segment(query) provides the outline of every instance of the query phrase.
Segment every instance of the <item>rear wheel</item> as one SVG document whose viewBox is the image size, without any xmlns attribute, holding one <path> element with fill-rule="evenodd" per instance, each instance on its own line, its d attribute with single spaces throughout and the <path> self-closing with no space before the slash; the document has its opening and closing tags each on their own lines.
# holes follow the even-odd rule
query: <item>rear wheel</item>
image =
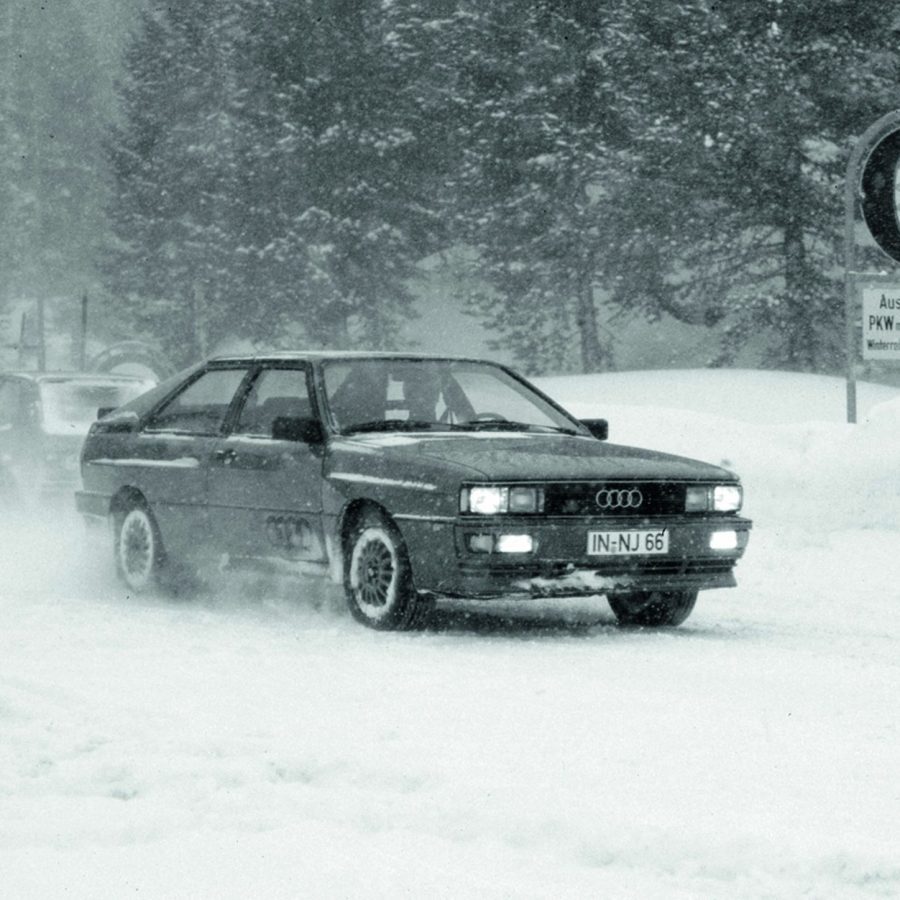
<svg viewBox="0 0 900 900">
<path fill-rule="evenodd" d="M 355 619 L 371 628 L 382 630 L 411 628 L 418 626 L 426 612 L 426 605 L 418 598 L 413 585 L 411 568 L 405 544 L 398 530 L 386 516 L 373 511 L 365 513 L 350 533 L 345 549 L 344 587 L 348 606 Z"/>
<path fill-rule="evenodd" d="M 137 594 L 149 589 L 157 584 L 164 564 L 165 557 L 158 527 L 149 509 L 144 504 L 135 504 L 116 517 L 116 528 L 114 549 L 117 574 L 129 589 Z"/>
<path fill-rule="evenodd" d="M 610 595 L 607 599 L 620 625 L 634 625 L 654 627 L 667 626 L 677 626 L 683 623 L 693 610 L 698 595 L 698 591 L 645 591 L 626 594 Z"/>
</svg>

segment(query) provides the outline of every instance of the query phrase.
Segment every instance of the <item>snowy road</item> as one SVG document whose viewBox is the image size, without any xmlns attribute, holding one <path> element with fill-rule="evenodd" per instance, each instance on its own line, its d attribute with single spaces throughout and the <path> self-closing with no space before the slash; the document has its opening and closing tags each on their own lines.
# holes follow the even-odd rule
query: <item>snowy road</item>
<svg viewBox="0 0 900 900">
<path fill-rule="evenodd" d="M 619 630 L 603 600 L 556 603 L 544 616 L 469 616 L 452 609 L 422 634 L 376 634 L 352 623 L 333 593 L 250 580 L 219 580 L 193 599 L 128 598 L 112 578 L 110 560 L 86 551 L 79 525 L 60 519 L 50 525 L 0 523 L 0 894 L 5 898 L 66 897 L 581 898 L 868 898 L 900 895 L 900 401 L 883 402 L 859 427 L 828 421 L 765 424 L 767 397 L 811 408 L 795 380 L 782 390 L 742 391 L 762 412 L 746 422 L 681 411 L 614 409 L 614 438 L 731 463 L 743 476 L 755 529 L 734 590 L 706 592 L 686 625 L 671 631 Z M 577 382 L 564 399 L 596 415 L 600 391 Z"/>
<path fill-rule="evenodd" d="M 467 617 L 454 610 L 423 634 L 387 635 L 364 631 L 330 603 L 317 609 L 275 584 L 225 585 L 190 600 L 128 598 L 84 553 L 78 532 L 54 534 L 45 527 L 20 527 L 1 536 L 17 570 L 0 595 L 0 858 L 5 896 L 170 896 L 499 897 L 890 896 L 900 892 L 897 770 L 900 606 L 886 603 L 882 584 L 900 585 L 896 533 L 834 534 L 817 547 L 761 537 L 741 567 L 741 588 L 705 594 L 686 627 L 665 633 L 618 630 L 603 601 L 578 603 L 579 617 L 591 624 Z M 836 556 L 889 560 L 891 568 L 866 581 L 867 566 L 826 579 Z"/>
</svg>

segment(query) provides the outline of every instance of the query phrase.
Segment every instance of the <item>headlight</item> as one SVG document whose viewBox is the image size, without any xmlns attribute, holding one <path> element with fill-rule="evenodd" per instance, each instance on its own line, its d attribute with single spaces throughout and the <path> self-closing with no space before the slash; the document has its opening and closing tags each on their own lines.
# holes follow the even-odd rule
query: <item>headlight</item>
<svg viewBox="0 0 900 900">
<path fill-rule="evenodd" d="M 725 512 L 737 512 L 742 506 L 742 488 L 738 485 L 702 485 L 700 486 L 689 486 L 686 491 L 685 508 L 686 512 L 702 512 L 706 511 Z"/>
<path fill-rule="evenodd" d="M 742 502 L 742 490 L 740 486 L 736 485 L 718 485 L 714 488 L 713 495 L 713 510 L 721 512 L 732 512 L 737 511 L 741 508 Z"/>
<path fill-rule="evenodd" d="M 460 512 L 484 515 L 494 515 L 506 513 L 535 513 L 543 511 L 543 489 L 526 486 L 476 485 L 462 489 L 460 496 Z"/>
<path fill-rule="evenodd" d="M 505 511 L 508 507 L 508 489 L 494 486 L 481 486 L 468 489 L 467 507 L 463 506 L 463 511 L 486 515 L 494 515 Z M 467 493 L 463 492 L 463 500 Z"/>
</svg>

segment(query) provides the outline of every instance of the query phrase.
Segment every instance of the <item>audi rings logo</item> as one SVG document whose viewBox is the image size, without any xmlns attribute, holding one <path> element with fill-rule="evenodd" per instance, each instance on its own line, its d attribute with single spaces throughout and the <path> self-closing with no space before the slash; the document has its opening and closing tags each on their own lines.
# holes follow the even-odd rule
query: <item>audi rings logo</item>
<svg viewBox="0 0 900 900">
<path fill-rule="evenodd" d="M 636 509 L 640 507 L 643 501 L 643 495 L 639 489 L 635 487 L 626 489 L 603 489 L 597 492 L 595 499 L 597 504 L 601 509 L 610 510 Z"/>
</svg>

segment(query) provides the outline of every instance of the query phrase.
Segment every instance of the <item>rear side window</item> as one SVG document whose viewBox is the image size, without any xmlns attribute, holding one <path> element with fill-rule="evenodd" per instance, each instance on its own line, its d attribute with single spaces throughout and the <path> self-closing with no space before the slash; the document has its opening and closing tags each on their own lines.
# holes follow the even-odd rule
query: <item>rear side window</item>
<svg viewBox="0 0 900 900">
<path fill-rule="evenodd" d="M 306 370 L 302 368 L 266 369 L 259 374 L 250 391 L 235 427 L 235 433 L 271 437 L 274 421 L 279 417 L 310 418 L 313 413 L 306 380 Z"/>
<path fill-rule="evenodd" d="M 215 369 L 207 371 L 156 412 L 147 423 L 147 431 L 171 431 L 190 434 L 215 434 L 219 433 L 232 400 L 247 372 L 246 368 L 233 369 Z"/>
</svg>

